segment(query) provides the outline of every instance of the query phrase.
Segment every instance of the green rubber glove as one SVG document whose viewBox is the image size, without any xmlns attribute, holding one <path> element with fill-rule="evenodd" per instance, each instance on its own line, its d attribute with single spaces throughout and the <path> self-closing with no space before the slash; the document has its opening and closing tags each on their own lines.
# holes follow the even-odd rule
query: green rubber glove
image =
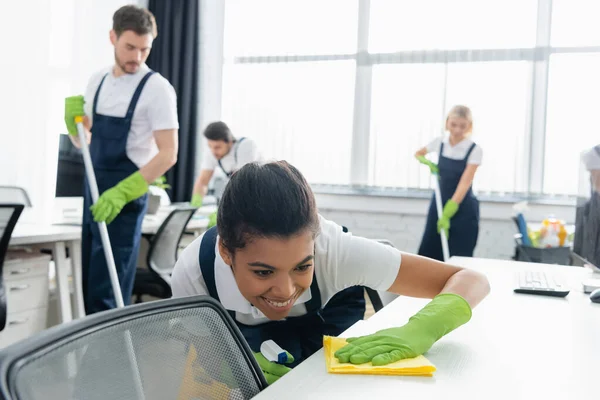
<svg viewBox="0 0 600 400">
<path fill-rule="evenodd" d="M 198 208 L 202 206 L 203 199 L 202 195 L 198 194 L 193 194 L 192 198 L 190 202 L 191 206 L 194 207 L 198 207 Z"/>
<path fill-rule="evenodd" d="M 207 227 L 207 229 L 209 229 L 217 225 L 217 211 L 216 211 L 209 215 L 209 221 Z"/>
<path fill-rule="evenodd" d="M 75 121 L 75 117 L 81 116 L 85 116 L 84 107 L 84 96 L 79 95 L 65 98 L 65 105 L 64 118 L 68 133 L 73 136 L 77 136 L 78 133 Z"/>
<path fill-rule="evenodd" d="M 437 165 L 429 160 L 424 156 L 418 156 L 416 157 L 419 162 L 429 167 L 432 174 L 437 175 L 439 174 L 439 170 Z"/>
<path fill-rule="evenodd" d="M 373 334 L 361 337 L 347 339 L 348 344 L 334 353 L 335 357 L 342 363 L 362 364 L 370 361 L 373 366 L 386 365 L 403 359 L 416 357 L 423 354 L 430 349 L 433 344 L 442 337 L 470 320 L 472 311 L 468 303 L 461 296 L 450 293 L 445 293 L 438 295 L 420 311 L 409 319 L 408 323 L 401 327 L 391 328 L 379 331 Z"/>
<path fill-rule="evenodd" d="M 118 184 L 102 193 L 96 203 L 90 207 L 95 222 L 105 222 L 109 224 L 116 218 L 126 204 L 144 195 L 148 190 L 148 184 L 142 175 L 138 171 L 118 183 Z"/>
<path fill-rule="evenodd" d="M 442 228 L 445 232 L 447 238 L 449 238 L 450 220 L 456 213 L 460 205 L 454 201 L 450 199 L 446 203 L 443 209 L 441 218 L 438 219 L 437 224 L 437 231 L 439 234 Z"/>
<path fill-rule="evenodd" d="M 254 355 L 264 375 L 266 380 L 269 385 L 276 381 L 292 369 L 284 365 L 269 361 L 263 356 L 261 352 L 255 352 Z M 294 357 L 290 353 L 286 351 L 287 357 L 285 364 L 289 364 L 294 362 Z"/>
</svg>

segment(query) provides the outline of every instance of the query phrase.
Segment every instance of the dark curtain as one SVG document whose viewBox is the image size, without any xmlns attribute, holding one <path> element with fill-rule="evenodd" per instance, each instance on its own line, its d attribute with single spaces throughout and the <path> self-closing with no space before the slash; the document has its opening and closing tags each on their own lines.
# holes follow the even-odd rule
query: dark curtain
<svg viewBox="0 0 600 400">
<path fill-rule="evenodd" d="M 171 185 L 170 194 L 171 200 L 176 202 L 189 201 L 193 189 L 196 154 L 196 150 L 199 67 L 199 0 L 149 0 L 148 8 L 154 15 L 157 23 L 158 35 L 154 42 L 147 64 L 150 68 L 164 76 L 173 86 L 177 94 L 177 102 L 179 122 L 179 143 L 178 162 L 166 174 L 167 182 Z"/>
</svg>

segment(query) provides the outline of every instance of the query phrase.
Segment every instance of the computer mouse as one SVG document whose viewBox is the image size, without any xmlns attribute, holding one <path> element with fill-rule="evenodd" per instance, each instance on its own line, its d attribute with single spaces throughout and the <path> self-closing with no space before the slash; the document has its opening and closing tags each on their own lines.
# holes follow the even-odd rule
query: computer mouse
<svg viewBox="0 0 600 400">
<path fill-rule="evenodd" d="M 600 289 L 595 289 L 590 295 L 590 300 L 595 303 L 600 303 Z"/>
</svg>

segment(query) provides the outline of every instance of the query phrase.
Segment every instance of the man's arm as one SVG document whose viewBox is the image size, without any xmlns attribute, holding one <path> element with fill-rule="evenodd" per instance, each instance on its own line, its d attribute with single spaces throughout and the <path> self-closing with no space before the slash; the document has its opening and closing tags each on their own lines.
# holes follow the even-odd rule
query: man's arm
<svg viewBox="0 0 600 400">
<path fill-rule="evenodd" d="M 143 167 L 139 171 L 149 185 L 158 178 L 165 174 L 177 161 L 178 149 L 178 129 L 169 129 L 167 130 L 158 130 L 153 133 L 158 149 L 158 154 L 153 158 Z"/>
<path fill-rule="evenodd" d="M 200 174 L 196 180 L 194 185 L 193 192 L 194 195 L 199 195 L 203 197 L 206 195 L 208 189 L 208 185 L 213 175 L 214 171 L 215 170 L 201 169 Z"/>
</svg>

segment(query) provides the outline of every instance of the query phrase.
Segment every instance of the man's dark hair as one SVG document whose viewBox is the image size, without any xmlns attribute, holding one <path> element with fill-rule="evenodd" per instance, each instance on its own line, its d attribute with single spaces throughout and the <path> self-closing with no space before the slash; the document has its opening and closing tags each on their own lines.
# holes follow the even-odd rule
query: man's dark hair
<svg viewBox="0 0 600 400">
<path fill-rule="evenodd" d="M 229 128 L 225 123 L 221 121 L 216 121 L 218 122 L 213 122 L 209 124 L 206 128 L 204 132 L 204 136 L 209 140 L 219 141 L 223 141 L 227 143 L 234 142 L 236 138 L 232 134 Z"/>
<path fill-rule="evenodd" d="M 246 244 L 254 238 L 288 238 L 308 230 L 315 238 L 320 229 L 317 207 L 313 192 L 304 177 L 296 168 L 285 161 L 279 161 L 260 165 L 256 163 L 247 164 L 234 174 L 225 189 L 218 208 L 217 223 L 218 233 L 226 249 L 233 255 L 236 249 L 244 248 Z"/>
<path fill-rule="evenodd" d="M 151 34 L 154 39 L 157 35 L 157 29 L 154 15 L 147 9 L 133 5 L 127 5 L 118 9 L 113 16 L 113 29 L 119 38 L 123 32 L 130 30 L 134 32 L 138 35 L 142 35 Z"/>
</svg>

